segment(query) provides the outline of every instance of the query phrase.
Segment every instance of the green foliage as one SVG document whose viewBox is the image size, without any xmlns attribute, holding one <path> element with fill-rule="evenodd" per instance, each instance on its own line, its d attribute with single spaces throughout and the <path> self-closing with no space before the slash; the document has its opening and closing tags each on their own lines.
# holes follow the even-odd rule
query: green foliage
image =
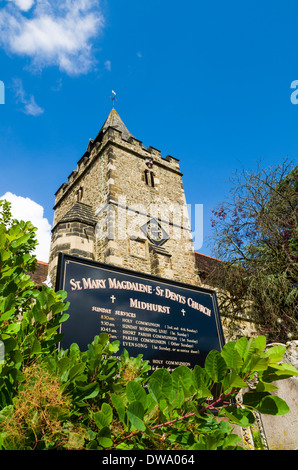
<svg viewBox="0 0 298 470">
<path fill-rule="evenodd" d="M 62 322 L 67 321 L 65 292 L 55 292 L 45 286 L 39 291 L 26 273 L 35 264 L 30 252 L 34 244 L 34 227 L 10 219 L 8 205 L 2 205 L 1 231 L 0 316 L 0 339 L 5 345 L 5 361 L 0 366 L 0 448 L 5 450 L 20 449 L 124 449 L 183 449 L 202 450 L 241 449 L 239 436 L 232 431 L 235 424 L 246 428 L 254 423 L 254 411 L 275 415 L 288 413 L 288 405 L 270 392 L 278 388 L 272 383 L 298 374 L 296 368 L 281 362 L 286 348 L 276 346 L 266 350 L 266 339 L 262 336 L 253 339 L 243 338 L 226 344 L 221 352 L 210 351 L 203 367 L 196 365 L 192 370 L 184 366 L 179 366 L 171 372 L 160 368 L 150 374 L 150 365 L 139 356 L 131 359 L 125 349 L 118 357 L 119 342 L 110 342 L 106 332 L 96 336 L 86 351 L 81 351 L 77 344 L 72 344 L 69 350 L 58 350 L 57 345 L 61 337 L 59 329 Z M 246 389 L 241 407 L 234 399 L 242 389 Z M 257 381 L 253 390 L 248 385 L 253 378 Z"/>
<path fill-rule="evenodd" d="M 35 268 L 35 259 L 30 253 L 36 245 L 35 229 L 30 222 L 12 220 L 8 203 L 0 201 L 0 205 L 2 209 L 0 221 L 0 331 L 0 341 L 4 344 L 5 354 L 5 363 L 0 366 L 0 406 L 10 405 L 23 379 L 22 369 L 40 357 L 53 353 L 60 336 L 58 331 L 61 323 L 67 319 L 68 315 L 58 315 L 68 308 L 68 304 L 64 302 L 66 292 L 56 292 L 44 286 L 40 292 L 27 272 Z"/>
<path fill-rule="evenodd" d="M 232 187 L 229 197 L 213 212 L 215 216 L 213 222 L 214 256 L 224 262 L 216 263 L 215 268 L 206 281 L 210 285 L 216 285 L 220 291 L 219 306 L 229 331 L 234 330 L 234 337 L 241 335 L 241 320 L 249 315 L 258 327 L 259 334 L 265 334 L 268 341 L 286 342 L 297 337 L 298 297 L 297 281 L 298 251 L 298 167 L 284 161 L 281 165 L 267 169 L 259 168 L 255 171 L 245 171 L 235 174 L 231 181 Z"/>
</svg>

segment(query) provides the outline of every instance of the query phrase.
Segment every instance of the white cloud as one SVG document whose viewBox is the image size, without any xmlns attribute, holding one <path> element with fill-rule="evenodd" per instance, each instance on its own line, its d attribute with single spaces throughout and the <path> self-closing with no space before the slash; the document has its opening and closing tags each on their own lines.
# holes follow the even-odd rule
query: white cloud
<svg viewBox="0 0 298 470">
<path fill-rule="evenodd" d="M 4 199 L 11 202 L 11 210 L 13 218 L 25 221 L 31 221 L 33 225 L 37 228 L 36 237 L 37 235 L 38 244 L 34 253 L 39 261 L 48 262 L 49 260 L 49 255 L 51 235 L 51 226 L 48 221 L 44 216 L 44 211 L 43 207 L 27 197 L 18 196 L 10 192 L 6 192 L 0 199 Z"/>
<path fill-rule="evenodd" d="M 106 70 L 111 71 L 111 62 L 110 60 L 106 60 L 104 64 L 106 69 Z"/>
<path fill-rule="evenodd" d="M 27 11 L 33 6 L 34 2 L 34 0 L 7 0 L 13 2 L 23 11 Z"/>
<path fill-rule="evenodd" d="M 0 43 L 8 52 L 31 58 L 33 67 L 39 69 L 48 66 L 57 66 L 63 71 L 70 75 L 85 73 L 94 65 L 95 61 L 92 52 L 92 40 L 102 32 L 104 20 L 99 8 L 99 0 L 55 0 L 51 1 L 45 0 L 12 0 L 0 12 Z M 25 8 L 30 10 L 30 14 L 24 15 Z"/>
<path fill-rule="evenodd" d="M 59 92 L 62 88 L 62 80 L 60 76 L 55 82 L 55 84 L 51 86 L 51 90 L 57 92 Z"/>
<path fill-rule="evenodd" d="M 28 115 L 37 116 L 43 113 L 44 111 L 35 101 L 35 99 L 33 95 L 32 95 L 28 97 L 24 90 L 22 80 L 18 78 L 13 80 L 13 89 L 14 89 L 17 101 L 18 102 L 22 103 L 24 105 L 23 112 Z"/>
</svg>

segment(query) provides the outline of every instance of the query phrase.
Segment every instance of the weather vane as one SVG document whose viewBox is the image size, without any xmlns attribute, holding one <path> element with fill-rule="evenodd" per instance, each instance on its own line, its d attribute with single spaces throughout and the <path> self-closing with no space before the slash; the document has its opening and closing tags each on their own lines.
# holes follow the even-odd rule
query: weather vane
<svg viewBox="0 0 298 470">
<path fill-rule="evenodd" d="M 111 97 L 113 104 L 113 108 L 114 110 L 114 106 L 116 98 L 116 94 L 112 89 L 112 92 L 113 96 Z"/>
</svg>

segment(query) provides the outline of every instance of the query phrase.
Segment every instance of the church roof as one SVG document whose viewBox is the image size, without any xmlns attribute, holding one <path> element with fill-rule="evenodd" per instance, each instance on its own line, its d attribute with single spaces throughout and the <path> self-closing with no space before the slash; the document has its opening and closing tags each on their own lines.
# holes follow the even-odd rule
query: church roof
<svg viewBox="0 0 298 470">
<path fill-rule="evenodd" d="M 39 288 L 46 282 L 48 274 L 48 263 L 40 261 L 37 261 L 36 268 L 34 272 L 29 272 L 26 274 L 30 275 L 31 279 L 36 283 Z"/>
<path fill-rule="evenodd" d="M 97 219 L 94 214 L 91 206 L 83 203 L 81 202 L 76 202 L 72 208 L 63 216 L 59 223 L 74 222 L 79 222 L 84 223 L 88 225 L 95 226 L 97 222 Z"/>
<path fill-rule="evenodd" d="M 108 127 L 112 127 L 116 129 L 122 133 L 122 137 L 126 140 L 127 140 L 131 137 L 133 137 L 123 122 L 116 110 L 113 108 L 110 112 L 108 117 L 102 127 L 100 132 L 104 132 Z"/>
</svg>

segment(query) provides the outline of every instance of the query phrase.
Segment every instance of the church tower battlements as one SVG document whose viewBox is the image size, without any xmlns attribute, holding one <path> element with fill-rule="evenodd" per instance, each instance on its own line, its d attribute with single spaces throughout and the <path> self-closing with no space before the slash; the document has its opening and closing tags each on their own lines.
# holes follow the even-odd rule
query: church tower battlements
<svg viewBox="0 0 298 470">
<path fill-rule="evenodd" d="M 129 132 L 116 110 L 113 108 L 95 139 L 90 140 L 86 151 L 78 162 L 75 170 L 69 175 L 67 183 L 63 183 L 56 193 L 49 265 L 50 278 L 54 284 L 57 269 L 58 253 L 62 252 L 156 276 L 195 285 L 200 284 L 195 264 L 195 257 L 181 173 L 178 159 L 168 155 L 163 159 L 160 151 L 151 146 L 147 148 Z"/>
</svg>

